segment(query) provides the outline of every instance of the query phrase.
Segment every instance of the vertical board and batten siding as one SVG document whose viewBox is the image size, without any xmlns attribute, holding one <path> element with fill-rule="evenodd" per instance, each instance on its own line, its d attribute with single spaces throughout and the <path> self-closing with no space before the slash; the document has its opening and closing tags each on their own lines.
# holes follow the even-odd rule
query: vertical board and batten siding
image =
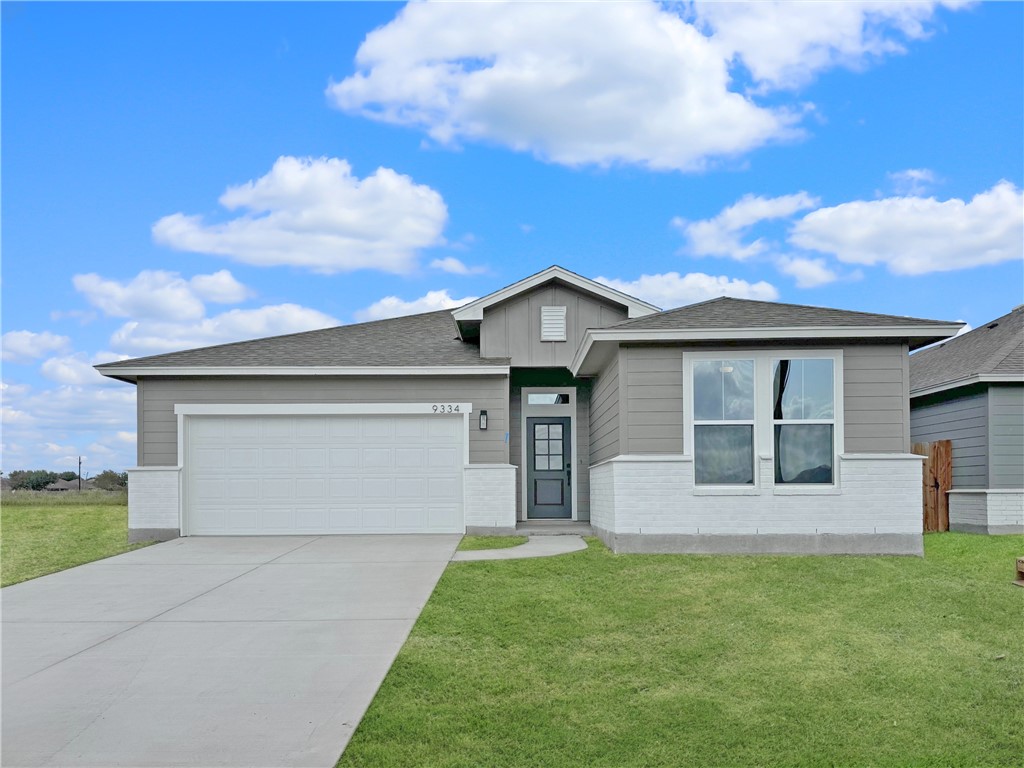
<svg viewBox="0 0 1024 768">
<path fill-rule="evenodd" d="M 627 312 L 624 308 L 582 293 L 561 284 L 549 284 L 496 306 L 485 309 L 480 331 L 481 357 L 510 358 L 512 367 L 568 367 L 587 328 L 605 327 L 626 320 Z M 543 306 L 566 306 L 566 340 L 561 342 L 541 342 L 541 310 Z"/>
<path fill-rule="evenodd" d="M 613 355 L 607 366 L 601 371 L 593 383 L 590 400 L 590 447 L 591 463 L 607 460 L 620 454 L 619 423 L 620 412 L 619 395 L 619 374 L 618 355 Z"/>
<path fill-rule="evenodd" d="M 685 454 L 683 356 L 688 347 L 682 346 L 621 347 L 618 357 L 598 376 L 594 391 L 594 430 L 592 434 L 592 453 L 596 462 L 620 454 Z M 819 345 L 824 349 L 842 348 L 844 356 L 843 376 L 845 453 L 909 453 L 911 441 L 908 404 L 909 380 L 906 345 L 894 344 L 867 344 Z M 607 400 L 619 395 L 622 408 L 620 417 Z M 742 354 L 740 350 L 727 349 L 722 354 L 735 355 Z M 700 351 L 709 351 L 710 347 L 702 344 Z M 787 349 L 799 348 L 794 344 L 786 344 Z"/>
<path fill-rule="evenodd" d="M 915 403 L 910 416 L 913 442 L 927 443 L 939 440 L 951 440 L 953 448 L 953 489 L 988 488 L 988 394 L 983 390 L 957 396 L 956 394 L 933 402 L 929 399 L 926 404 Z"/>
<path fill-rule="evenodd" d="M 989 448 L 989 488 L 1024 488 L 1024 385 L 991 385 L 988 390 Z"/>
<path fill-rule="evenodd" d="M 200 404 L 391 403 L 467 402 L 473 405 L 469 434 L 470 463 L 507 464 L 509 460 L 505 434 L 508 429 L 507 376 L 425 377 L 265 377 L 200 378 L 146 377 L 138 379 L 138 392 L 140 407 L 139 430 L 139 466 L 173 466 L 177 464 L 177 418 L 174 413 L 174 404 Z M 489 416 L 488 431 L 479 430 L 476 415 L 485 408 Z"/>
</svg>

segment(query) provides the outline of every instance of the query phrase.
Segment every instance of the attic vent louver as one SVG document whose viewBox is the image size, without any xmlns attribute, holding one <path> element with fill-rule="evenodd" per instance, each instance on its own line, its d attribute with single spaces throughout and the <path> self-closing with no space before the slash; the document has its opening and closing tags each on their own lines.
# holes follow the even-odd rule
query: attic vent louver
<svg viewBox="0 0 1024 768">
<path fill-rule="evenodd" d="M 566 306 L 541 306 L 541 341 L 566 341 Z"/>
</svg>

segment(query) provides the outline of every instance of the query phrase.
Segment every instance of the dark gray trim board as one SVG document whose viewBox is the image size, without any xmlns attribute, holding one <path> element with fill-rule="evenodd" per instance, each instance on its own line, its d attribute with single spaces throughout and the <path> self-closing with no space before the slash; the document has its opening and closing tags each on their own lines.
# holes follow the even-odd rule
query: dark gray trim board
<svg viewBox="0 0 1024 768">
<path fill-rule="evenodd" d="M 156 541 L 161 542 L 166 541 L 180 537 L 180 530 L 176 528 L 128 528 L 128 543 L 134 543 Z"/>
<path fill-rule="evenodd" d="M 595 527 L 595 534 L 615 553 L 678 554 L 767 554 L 790 555 L 890 555 L 923 556 L 923 536 L 919 534 L 758 534 L 754 535 L 676 534 L 617 534 Z"/>
<path fill-rule="evenodd" d="M 991 535 L 1001 535 L 1024 534 L 1024 525 L 995 525 L 991 526 L 950 522 L 950 531 Z"/>
</svg>

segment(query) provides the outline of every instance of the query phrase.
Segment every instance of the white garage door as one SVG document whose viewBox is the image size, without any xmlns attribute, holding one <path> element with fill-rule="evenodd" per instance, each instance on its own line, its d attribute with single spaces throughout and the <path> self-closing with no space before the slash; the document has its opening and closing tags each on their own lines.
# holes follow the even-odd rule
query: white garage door
<svg viewBox="0 0 1024 768">
<path fill-rule="evenodd" d="M 192 416 L 187 419 L 186 488 L 186 531 L 194 535 L 237 535 L 323 533 L 386 533 L 463 532 L 463 421 L 461 416 L 413 415 L 324 415 L 320 416 Z"/>
</svg>

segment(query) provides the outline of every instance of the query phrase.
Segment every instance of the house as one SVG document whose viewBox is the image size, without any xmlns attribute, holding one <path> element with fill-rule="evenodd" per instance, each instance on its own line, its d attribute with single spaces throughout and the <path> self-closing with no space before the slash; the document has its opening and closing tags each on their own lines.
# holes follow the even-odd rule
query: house
<svg viewBox="0 0 1024 768">
<path fill-rule="evenodd" d="M 1024 533 L 1024 304 L 1007 314 L 962 335 L 910 356 L 911 386 L 911 435 L 913 442 L 952 441 L 952 489 L 948 494 L 950 530 L 990 533 Z"/>
<path fill-rule="evenodd" d="M 954 336 L 961 324 L 728 298 L 666 311 L 556 266 L 453 310 L 443 311 L 97 365 L 101 374 L 136 384 L 138 395 L 138 465 L 129 471 L 129 520 L 133 539 L 182 535 L 443 532 L 509 533 L 526 520 L 586 521 L 616 551 L 846 552 L 919 554 L 922 550 L 921 458 L 910 454 L 908 351 Z"/>
<path fill-rule="evenodd" d="M 59 479 L 45 486 L 44 490 L 51 492 L 82 491 L 95 490 L 95 483 L 91 480 L 84 480 L 77 479 L 71 480 Z"/>
</svg>

